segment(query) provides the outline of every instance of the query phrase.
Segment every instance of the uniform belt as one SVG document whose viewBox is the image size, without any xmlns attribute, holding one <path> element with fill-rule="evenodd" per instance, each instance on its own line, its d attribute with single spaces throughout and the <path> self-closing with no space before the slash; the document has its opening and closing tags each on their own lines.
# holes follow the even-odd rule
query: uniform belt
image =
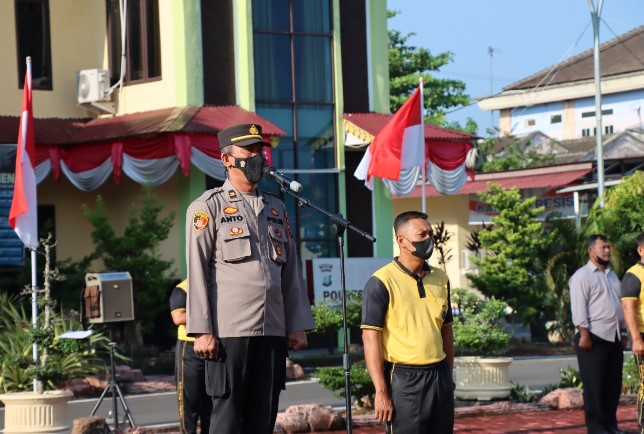
<svg viewBox="0 0 644 434">
<path fill-rule="evenodd" d="M 429 371 L 438 369 L 448 362 L 444 359 L 440 361 L 432 364 L 416 365 L 396 363 L 385 361 L 385 366 L 389 368 L 393 367 L 397 370 L 401 369 L 405 370 L 418 371 Z"/>
</svg>

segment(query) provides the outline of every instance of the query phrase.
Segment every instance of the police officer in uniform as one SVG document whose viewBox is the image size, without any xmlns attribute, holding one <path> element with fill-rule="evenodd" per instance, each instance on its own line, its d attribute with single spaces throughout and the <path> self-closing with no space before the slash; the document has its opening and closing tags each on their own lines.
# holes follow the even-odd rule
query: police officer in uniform
<svg viewBox="0 0 644 434">
<path fill-rule="evenodd" d="M 210 434 L 269 434 L 273 432 L 280 392 L 285 387 L 285 361 L 288 350 L 298 350 L 307 347 L 306 331 L 315 328 L 293 236 L 289 227 L 284 203 L 276 196 L 257 190 L 256 185 L 261 180 L 265 163 L 262 147 L 271 145 L 263 141 L 260 125 L 244 124 L 225 129 L 218 134 L 222 163 L 226 167 L 228 178 L 222 187 L 206 191 L 189 206 L 187 213 L 187 258 L 189 291 L 187 301 L 187 333 L 195 337 L 194 352 L 206 359 L 206 387 L 213 400 Z"/>
<path fill-rule="evenodd" d="M 186 303 L 188 287 L 186 279 L 179 283 L 173 290 L 170 297 L 171 316 L 174 324 L 178 326 L 178 338 L 175 359 L 175 377 L 177 389 L 178 406 L 181 434 L 196 434 L 198 421 L 200 421 L 202 434 L 208 432 L 209 428 L 212 409 L 212 402 L 206 393 L 205 384 L 205 360 L 194 353 L 194 338 L 186 336 Z"/>
</svg>

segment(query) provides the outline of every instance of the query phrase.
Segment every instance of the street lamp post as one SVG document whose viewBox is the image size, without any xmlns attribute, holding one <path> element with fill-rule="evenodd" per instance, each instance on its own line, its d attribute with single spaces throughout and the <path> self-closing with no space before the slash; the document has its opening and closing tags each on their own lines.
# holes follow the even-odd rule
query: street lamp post
<svg viewBox="0 0 644 434">
<path fill-rule="evenodd" d="M 601 95 L 601 82 L 599 42 L 600 18 L 604 0 L 599 0 L 596 9 L 593 0 L 587 0 L 588 2 L 592 20 L 594 37 L 594 67 L 595 93 L 596 139 L 597 182 L 598 186 L 597 192 L 600 200 L 600 207 L 604 207 L 604 169 L 603 148 L 602 137 L 603 133 L 602 124 Z"/>
</svg>

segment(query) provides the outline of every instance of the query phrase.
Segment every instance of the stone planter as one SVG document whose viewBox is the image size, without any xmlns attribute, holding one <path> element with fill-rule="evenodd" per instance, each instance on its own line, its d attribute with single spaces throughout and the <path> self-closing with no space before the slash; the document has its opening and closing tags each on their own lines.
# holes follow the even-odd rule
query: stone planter
<svg viewBox="0 0 644 434">
<path fill-rule="evenodd" d="M 509 366 L 513 359 L 500 357 L 496 358 L 468 357 L 456 357 L 454 363 L 454 380 L 456 384 L 455 395 L 456 399 L 487 401 L 497 398 L 506 398 L 510 396 L 511 386 L 509 379 Z"/>
<path fill-rule="evenodd" d="M 68 422 L 67 402 L 73 398 L 73 393 L 68 391 L 48 391 L 41 394 L 30 392 L 23 392 L 0 394 L 0 400 L 5 404 L 5 412 L 4 419 L 5 425 L 3 434 L 27 434 L 69 433 L 71 428 Z"/>
</svg>

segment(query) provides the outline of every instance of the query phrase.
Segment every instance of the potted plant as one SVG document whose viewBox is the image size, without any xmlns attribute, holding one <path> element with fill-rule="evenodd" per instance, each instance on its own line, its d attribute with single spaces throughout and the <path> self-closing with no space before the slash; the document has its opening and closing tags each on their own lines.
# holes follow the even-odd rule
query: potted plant
<svg viewBox="0 0 644 434">
<path fill-rule="evenodd" d="M 54 390 L 59 381 L 78 376 L 83 376 L 95 373 L 100 369 L 94 352 L 87 350 L 87 343 L 79 340 L 67 339 L 59 339 L 59 335 L 72 328 L 75 321 L 66 320 L 53 309 L 54 303 L 50 295 L 50 282 L 61 277 L 56 270 L 51 268 L 50 259 L 50 251 L 54 244 L 51 236 L 40 240 L 39 247 L 45 258 L 43 289 L 35 292 L 40 295 L 38 302 L 41 311 L 35 326 L 30 323 L 24 308 L 17 298 L 4 294 L 0 297 L 0 322 L 4 328 L 0 337 L 0 392 L 0 400 L 5 404 L 5 434 L 16 433 L 46 433 L 69 432 L 67 413 L 67 403 L 74 395 L 68 391 Z M 33 343 L 37 346 L 38 359 L 34 362 L 32 354 Z M 101 335 L 95 335 L 91 341 L 105 339 Z M 26 287 L 27 291 L 32 292 L 31 287 Z"/>
<path fill-rule="evenodd" d="M 496 398 L 506 398 L 510 396 L 511 388 L 508 371 L 512 358 L 500 357 L 507 349 L 510 337 L 502 328 L 498 321 L 506 315 L 507 305 L 503 300 L 485 299 L 472 292 L 462 289 L 456 289 L 452 295 L 452 300 L 457 306 L 457 314 L 454 319 L 453 326 L 454 339 L 457 353 L 464 356 L 455 357 L 454 367 L 455 397 L 463 399 L 490 400 Z"/>
</svg>

